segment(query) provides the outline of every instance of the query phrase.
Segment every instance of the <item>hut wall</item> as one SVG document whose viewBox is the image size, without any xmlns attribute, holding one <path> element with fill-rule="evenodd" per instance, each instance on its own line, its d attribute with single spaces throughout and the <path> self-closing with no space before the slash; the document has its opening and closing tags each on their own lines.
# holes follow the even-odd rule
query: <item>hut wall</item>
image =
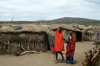
<svg viewBox="0 0 100 66">
<path fill-rule="evenodd" d="M 68 30 L 64 30 L 62 31 L 65 39 L 67 40 L 70 35 L 69 34 L 70 31 Z M 74 35 L 76 39 L 76 34 L 77 33 L 73 32 L 73 37 Z"/>
<path fill-rule="evenodd" d="M 16 52 L 20 52 L 24 51 L 20 48 L 15 45 L 20 45 L 21 46 L 27 51 L 42 51 L 43 52 L 48 50 L 46 37 L 46 33 L 1 33 L 0 36 L 0 54 L 15 54 Z M 11 45 L 3 44 L 5 43 L 3 42 L 9 43 L 13 44 Z"/>
<path fill-rule="evenodd" d="M 48 45 L 49 45 L 48 47 L 51 51 L 53 49 L 55 42 L 55 36 L 53 36 L 49 34 L 48 35 L 48 43 L 49 41 Z"/>
<path fill-rule="evenodd" d="M 90 36 L 92 35 L 87 34 L 83 34 L 82 38 L 83 36 L 83 41 L 94 41 L 96 36 L 94 35 Z"/>
<path fill-rule="evenodd" d="M 70 30 L 64 29 L 63 28 L 62 32 L 64 36 L 65 40 L 67 40 L 68 39 Z M 75 37 L 76 39 L 76 32 L 73 32 L 73 34 Z M 52 31 L 56 32 L 56 28 L 55 30 Z"/>
<path fill-rule="evenodd" d="M 88 41 L 89 39 L 89 35 L 87 35 L 83 34 L 82 39 L 83 37 L 83 41 Z"/>
<path fill-rule="evenodd" d="M 91 41 L 95 40 L 95 36 L 96 37 L 93 33 L 91 38 L 91 35 L 90 35 L 86 33 L 85 32 L 82 36 L 83 41 Z M 69 33 L 70 30 L 64 29 L 62 30 L 65 40 L 67 40 L 68 39 Z M 73 31 L 73 35 L 75 36 L 77 42 L 77 40 L 76 35 L 77 31 Z M 53 29 L 53 30 L 55 33 L 57 29 Z"/>
<path fill-rule="evenodd" d="M 73 32 L 73 37 L 74 35 L 76 39 L 76 32 Z"/>
<path fill-rule="evenodd" d="M 92 35 L 92 40 L 93 42 L 96 38 L 96 35 Z"/>
<path fill-rule="evenodd" d="M 69 35 L 69 31 L 65 30 L 62 31 L 62 32 L 64 36 L 65 40 L 67 40 Z"/>
</svg>

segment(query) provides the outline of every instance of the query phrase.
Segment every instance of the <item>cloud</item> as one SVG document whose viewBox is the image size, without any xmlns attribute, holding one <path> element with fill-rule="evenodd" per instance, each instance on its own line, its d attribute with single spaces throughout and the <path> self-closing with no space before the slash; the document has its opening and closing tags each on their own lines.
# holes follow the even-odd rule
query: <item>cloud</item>
<svg viewBox="0 0 100 66">
<path fill-rule="evenodd" d="M 100 12 L 100 3 L 99 5 L 100 1 L 98 0 L 1 0 L 0 3 L 0 21 L 1 21 L 5 20 L 3 21 L 9 20 L 7 21 L 11 20 L 12 16 L 13 17 L 15 21 L 22 20 L 34 21 L 37 20 L 50 20 L 59 18 L 64 17 L 78 17 L 93 19 L 100 20 L 100 16 L 99 18 Z"/>
<path fill-rule="evenodd" d="M 93 3 L 100 4 L 100 0 L 85 0 L 90 2 Z"/>
</svg>

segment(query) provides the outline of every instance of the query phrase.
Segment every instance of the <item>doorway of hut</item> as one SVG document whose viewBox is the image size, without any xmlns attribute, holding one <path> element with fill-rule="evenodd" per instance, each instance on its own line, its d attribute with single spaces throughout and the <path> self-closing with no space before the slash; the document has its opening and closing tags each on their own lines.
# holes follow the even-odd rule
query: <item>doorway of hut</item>
<svg viewBox="0 0 100 66">
<path fill-rule="evenodd" d="M 82 41 L 82 33 L 80 32 L 76 32 L 76 41 L 78 42 Z"/>
</svg>

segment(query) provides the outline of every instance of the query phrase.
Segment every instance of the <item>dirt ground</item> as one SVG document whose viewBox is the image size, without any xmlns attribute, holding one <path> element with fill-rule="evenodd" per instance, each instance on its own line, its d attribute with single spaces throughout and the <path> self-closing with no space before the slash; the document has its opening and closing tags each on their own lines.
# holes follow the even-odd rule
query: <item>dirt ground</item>
<svg viewBox="0 0 100 66">
<path fill-rule="evenodd" d="M 82 62 L 85 58 L 85 56 L 84 52 L 90 50 L 88 49 L 92 48 L 92 46 L 93 42 L 82 42 L 84 43 L 80 42 L 77 42 L 76 45 L 75 55 L 74 60 L 74 64 L 73 65 L 67 64 L 66 65 L 65 61 L 63 62 L 61 61 L 61 57 L 59 53 L 59 58 L 58 56 L 59 60 L 58 62 L 60 63 L 55 64 L 54 59 L 54 55 L 50 52 L 35 54 L 29 54 L 21 56 L 6 55 L 0 55 L 0 66 L 82 66 Z M 65 57 L 65 51 L 64 53 L 64 59 Z M 66 44 L 65 45 L 66 47 Z"/>
</svg>

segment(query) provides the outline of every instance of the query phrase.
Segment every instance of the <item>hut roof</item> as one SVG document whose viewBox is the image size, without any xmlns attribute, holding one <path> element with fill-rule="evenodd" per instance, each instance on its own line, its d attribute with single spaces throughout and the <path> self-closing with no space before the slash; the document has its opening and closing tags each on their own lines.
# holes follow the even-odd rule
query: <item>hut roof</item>
<svg viewBox="0 0 100 66">
<path fill-rule="evenodd" d="M 64 24 L 59 24 L 61 25 L 55 24 L 48 26 L 49 29 L 58 29 L 59 27 L 63 27 L 63 29 L 67 29 L 72 30 L 74 29 L 68 25 Z"/>
<path fill-rule="evenodd" d="M 90 26 L 86 27 L 86 30 L 92 30 L 94 28 L 91 24 Z"/>
<path fill-rule="evenodd" d="M 63 24 L 57 25 L 59 24 L 54 24 L 49 26 L 48 27 L 48 28 L 53 30 L 54 29 L 58 29 L 59 27 L 63 27 L 63 29 L 72 30 L 73 31 L 77 31 L 81 32 L 82 31 L 76 28 L 73 28 L 73 27 L 69 25 Z"/>
<path fill-rule="evenodd" d="M 78 29 L 83 30 L 87 28 L 83 25 L 78 25 L 78 27 L 77 25 Z"/>
<path fill-rule="evenodd" d="M 9 26 L 11 25 L 4 25 L 0 28 L 0 32 L 6 32 L 4 33 L 9 32 L 45 32 L 45 28 L 39 25 L 29 24 L 18 24 L 14 25 Z M 16 30 L 15 31 L 13 27 L 10 26 L 20 26 L 22 27 L 22 29 Z"/>
<path fill-rule="evenodd" d="M 48 28 L 46 28 L 50 25 L 42 25 L 45 29 L 46 33 L 51 35 L 54 36 L 55 36 L 55 32 Z"/>
</svg>

